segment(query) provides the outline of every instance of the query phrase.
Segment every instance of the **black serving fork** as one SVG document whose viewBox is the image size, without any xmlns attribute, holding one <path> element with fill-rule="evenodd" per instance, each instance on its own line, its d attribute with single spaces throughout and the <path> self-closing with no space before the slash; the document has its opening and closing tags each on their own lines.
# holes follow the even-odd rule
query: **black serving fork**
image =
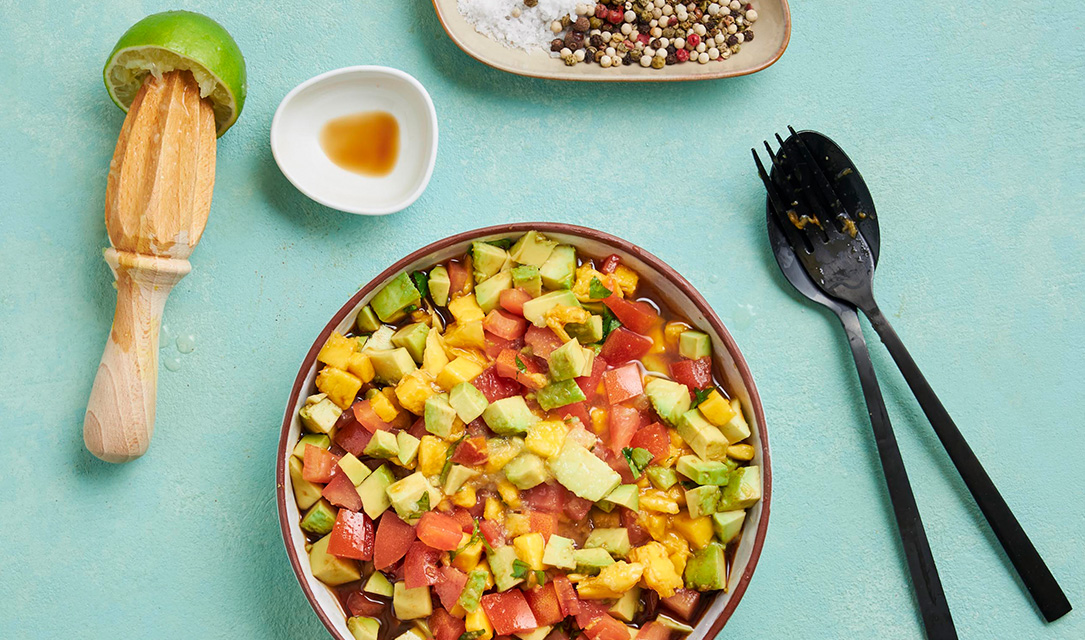
<svg viewBox="0 0 1085 640">
<path fill-rule="evenodd" d="M 820 164 L 799 135 L 790 126 L 791 135 L 787 144 L 777 135 L 781 147 L 773 157 L 773 163 L 781 177 L 775 181 L 769 180 L 760 166 L 761 176 L 771 197 L 781 202 L 776 209 L 782 230 L 807 274 L 824 292 L 863 311 L 889 351 L 962 478 L 1044 618 L 1050 622 L 1068 613 L 1072 607 L 1061 588 L 985 470 L 875 301 L 872 284 L 875 266 L 870 247 L 855 223 L 859 213 L 848 211 Z"/>
</svg>

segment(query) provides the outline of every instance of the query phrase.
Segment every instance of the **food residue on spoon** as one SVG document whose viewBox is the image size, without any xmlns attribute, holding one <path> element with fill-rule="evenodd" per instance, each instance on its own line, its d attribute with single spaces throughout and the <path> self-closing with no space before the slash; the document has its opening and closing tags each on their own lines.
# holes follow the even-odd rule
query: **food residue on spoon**
<svg viewBox="0 0 1085 640">
<path fill-rule="evenodd" d="M 327 122 L 320 133 L 320 144 L 328 158 L 338 166 L 349 171 L 369 176 L 385 176 L 393 170 L 398 159 L 400 140 L 398 120 L 391 114 L 384 111 L 368 111 L 339 117 Z"/>
</svg>

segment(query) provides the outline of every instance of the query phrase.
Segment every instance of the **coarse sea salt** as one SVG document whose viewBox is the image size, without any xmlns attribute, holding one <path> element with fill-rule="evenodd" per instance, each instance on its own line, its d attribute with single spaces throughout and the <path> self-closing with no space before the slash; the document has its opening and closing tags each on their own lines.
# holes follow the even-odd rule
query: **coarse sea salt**
<svg viewBox="0 0 1085 640">
<path fill-rule="evenodd" d="M 549 51 L 550 42 L 557 37 L 550 28 L 553 21 L 558 20 L 567 15 L 575 17 L 576 6 L 585 0 L 538 0 L 536 7 L 528 7 L 523 4 L 523 0 L 458 0 L 458 7 L 461 14 L 480 33 L 506 46 L 523 49 L 528 51 L 540 49 Z M 513 8 L 519 8 L 519 16 L 513 17 Z"/>
</svg>

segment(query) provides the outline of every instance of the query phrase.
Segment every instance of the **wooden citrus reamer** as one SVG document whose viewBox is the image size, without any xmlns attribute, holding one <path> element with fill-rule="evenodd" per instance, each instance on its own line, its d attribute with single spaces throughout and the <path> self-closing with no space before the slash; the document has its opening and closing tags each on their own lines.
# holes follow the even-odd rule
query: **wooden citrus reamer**
<svg viewBox="0 0 1085 640">
<path fill-rule="evenodd" d="M 112 247 L 103 252 L 116 280 L 117 302 L 111 331 L 93 383 L 84 422 L 84 440 L 89 451 L 105 461 L 118 463 L 133 460 L 147 451 L 154 426 L 160 325 L 164 305 L 172 287 L 192 269 L 188 258 L 204 230 L 212 197 L 216 151 L 216 127 L 211 102 L 200 97 L 199 86 L 188 71 L 172 71 L 159 78 L 149 75 L 135 98 L 124 121 L 111 162 L 106 189 L 105 222 Z"/>
</svg>

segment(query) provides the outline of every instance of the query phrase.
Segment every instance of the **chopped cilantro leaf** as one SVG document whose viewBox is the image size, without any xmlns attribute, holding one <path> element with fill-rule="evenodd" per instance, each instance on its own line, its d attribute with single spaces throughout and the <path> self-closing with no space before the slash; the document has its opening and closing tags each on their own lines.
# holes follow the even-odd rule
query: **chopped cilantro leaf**
<svg viewBox="0 0 1085 640">
<path fill-rule="evenodd" d="M 429 290 L 428 285 L 428 275 L 421 271 L 415 271 L 410 276 L 416 288 L 419 292 L 422 298 L 425 298 L 428 294 Z"/>
<path fill-rule="evenodd" d="M 527 372 L 527 367 L 517 354 L 515 361 L 517 368 L 520 372 Z"/>
<path fill-rule="evenodd" d="M 593 277 L 589 284 L 589 295 L 592 300 L 600 300 L 609 297 L 613 292 L 605 286 L 597 277 Z"/>
<path fill-rule="evenodd" d="M 646 449 L 625 447 L 622 452 L 632 473 L 634 479 L 639 478 L 643 471 L 654 458 L 654 455 Z"/>
<path fill-rule="evenodd" d="M 696 407 L 700 404 L 705 401 L 713 389 L 711 388 L 705 388 L 703 389 L 694 389 L 693 391 L 694 397 L 691 403 L 691 409 Z"/>
<path fill-rule="evenodd" d="M 452 459 L 458 447 L 466 437 L 466 433 L 448 447 L 446 454 L 446 458 L 439 477 L 439 485 L 444 486 L 453 463 L 452 464 Z"/>
<path fill-rule="evenodd" d="M 486 634 L 486 630 L 480 629 L 479 630 L 467 631 L 460 636 L 458 640 L 476 640 Z"/>
<path fill-rule="evenodd" d="M 545 571 L 539 570 L 535 571 L 536 580 L 539 585 L 545 585 L 547 582 L 547 575 Z"/>
<path fill-rule="evenodd" d="M 610 333 L 615 329 L 622 326 L 621 322 L 617 318 L 609 308 L 604 306 L 602 313 L 603 323 L 603 329 L 601 342 L 606 340 Z"/>
<path fill-rule="evenodd" d="M 506 250 L 507 250 L 511 247 L 513 243 L 510 238 L 505 238 L 496 240 L 486 241 L 487 244 L 490 244 Z"/>
<path fill-rule="evenodd" d="M 518 559 L 513 561 L 512 566 L 512 577 L 514 578 L 521 579 L 526 578 L 529 570 L 529 565 L 523 561 Z"/>
</svg>

